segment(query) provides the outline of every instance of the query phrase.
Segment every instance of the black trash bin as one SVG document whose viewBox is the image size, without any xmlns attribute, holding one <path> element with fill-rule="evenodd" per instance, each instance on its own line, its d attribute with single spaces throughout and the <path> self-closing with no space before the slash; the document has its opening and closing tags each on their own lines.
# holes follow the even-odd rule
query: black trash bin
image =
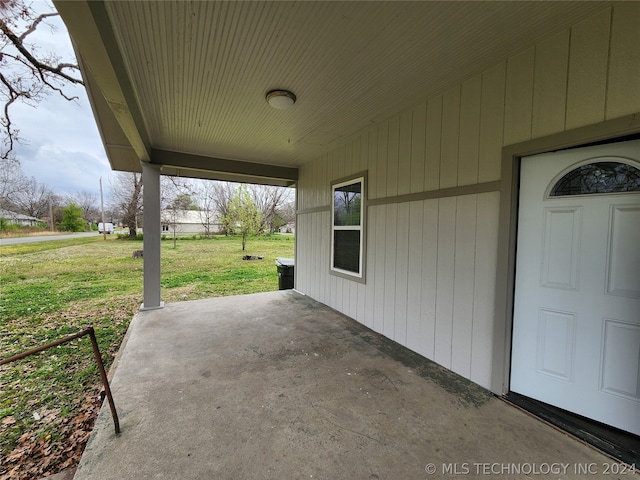
<svg viewBox="0 0 640 480">
<path fill-rule="evenodd" d="M 276 264 L 278 273 L 279 285 L 279 290 L 294 289 L 294 266 L 295 264 L 294 259 L 286 258 L 276 258 Z"/>
</svg>

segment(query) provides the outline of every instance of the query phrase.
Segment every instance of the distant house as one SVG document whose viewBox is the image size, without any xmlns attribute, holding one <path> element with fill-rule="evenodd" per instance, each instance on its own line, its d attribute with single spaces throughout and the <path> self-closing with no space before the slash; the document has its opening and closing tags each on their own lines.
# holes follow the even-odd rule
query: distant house
<svg viewBox="0 0 640 480">
<path fill-rule="evenodd" d="M 161 212 L 161 230 L 163 234 L 173 234 L 174 232 L 179 235 L 188 234 L 206 234 L 207 225 L 209 230 L 209 234 L 219 234 L 224 232 L 217 213 L 192 210 L 176 210 L 166 209 Z"/>
<path fill-rule="evenodd" d="M 0 210 L 0 218 L 7 219 L 10 223 L 19 225 L 24 226 L 30 226 L 32 227 L 36 226 L 40 223 L 46 223 L 45 221 L 38 218 L 9 211 L 5 210 Z"/>
<path fill-rule="evenodd" d="M 295 235 L 295 223 L 296 222 L 292 221 L 284 225 L 279 228 L 279 232 L 282 233 L 294 233 Z"/>
</svg>

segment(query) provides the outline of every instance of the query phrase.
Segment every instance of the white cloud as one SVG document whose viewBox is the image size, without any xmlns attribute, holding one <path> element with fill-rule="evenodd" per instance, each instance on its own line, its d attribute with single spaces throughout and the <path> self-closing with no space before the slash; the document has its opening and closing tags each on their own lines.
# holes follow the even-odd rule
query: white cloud
<svg viewBox="0 0 640 480">
<path fill-rule="evenodd" d="M 111 172 L 84 87 L 71 85 L 64 89 L 66 93 L 80 97 L 77 101 L 69 102 L 56 93 L 52 93 L 34 107 L 21 104 L 12 106 L 12 120 L 20 132 L 20 137 L 25 140 L 25 145 L 16 145 L 15 152 L 25 174 L 45 184 L 57 194 L 75 193 L 81 191 L 99 192 L 99 177 L 107 180 Z M 56 27 L 55 32 L 46 26 L 39 28 L 29 37 L 42 53 L 53 51 L 64 59 L 73 58 L 73 51 L 63 22 L 56 16 L 51 21 Z M 45 2 L 34 2 L 33 7 L 38 11 L 50 11 Z"/>
</svg>

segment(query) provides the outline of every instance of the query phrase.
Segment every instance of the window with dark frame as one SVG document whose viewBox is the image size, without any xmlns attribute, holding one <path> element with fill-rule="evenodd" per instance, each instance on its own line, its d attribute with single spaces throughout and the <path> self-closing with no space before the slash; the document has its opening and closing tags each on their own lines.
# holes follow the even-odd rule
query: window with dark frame
<svg viewBox="0 0 640 480">
<path fill-rule="evenodd" d="M 353 278 L 360 281 L 364 281 L 364 236 L 365 194 L 365 176 L 359 176 L 332 185 L 332 221 L 331 244 L 331 269 L 333 273 Z"/>
</svg>

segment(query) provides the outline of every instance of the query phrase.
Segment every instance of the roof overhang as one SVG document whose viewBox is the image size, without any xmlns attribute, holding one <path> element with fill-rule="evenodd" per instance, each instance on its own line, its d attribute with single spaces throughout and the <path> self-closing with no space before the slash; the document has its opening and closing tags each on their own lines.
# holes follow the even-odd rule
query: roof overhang
<svg viewBox="0 0 640 480">
<path fill-rule="evenodd" d="M 284 185 L 295 184 L 299 166 L 339 146 L 349 136 L 466 80 L 607 7 L 609 2 L 395 2 L 246 2 L 94 1 L 58 0 L 54 2 L 66 24 L 75 47 L 99 130 L 113 170 L 141 171 L 140 161 L 161 164 L 163 174 Z M 284 88 L 295 93 L 298 101 L 288 110 L 275 110 L 264 100 L 267 91 Z"/>
</svg>

